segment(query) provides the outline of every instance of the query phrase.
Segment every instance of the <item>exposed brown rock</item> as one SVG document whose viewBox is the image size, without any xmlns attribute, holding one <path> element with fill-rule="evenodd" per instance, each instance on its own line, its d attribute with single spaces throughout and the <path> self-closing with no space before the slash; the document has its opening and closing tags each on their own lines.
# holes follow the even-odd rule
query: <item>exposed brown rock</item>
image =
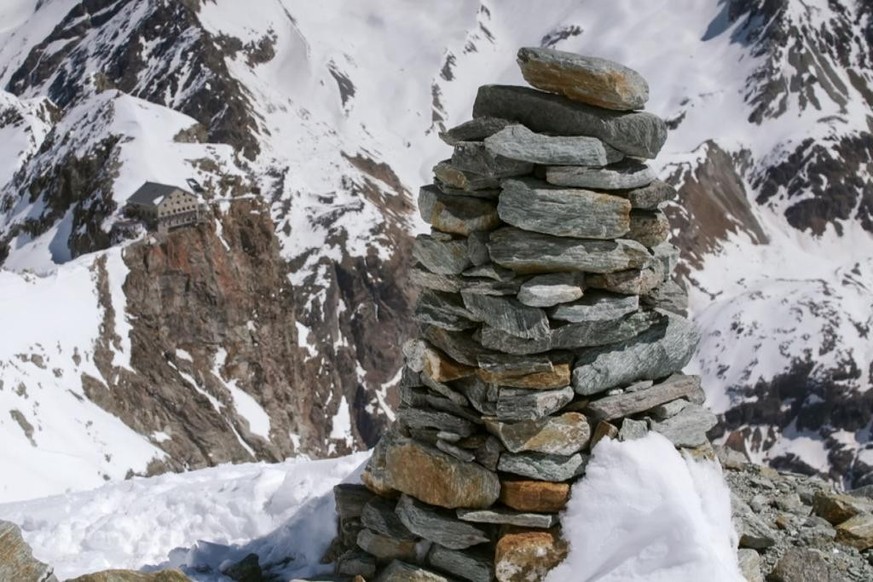
<svg viewBox="0 0 873 582">
<path fill-rule="evenodd" d="M 481 368 L 476 371 L 477 376 L 484 381 L 509 387 L 535 389 L 552 389 L 564 387 L 570 384 L 571 372 L 569 364 L 555 364 L 553 370 L 523 375 L 515 375 L 508 373 L 489 371 Z"/>
<path fill-rule="evenodd" d="M 567 483 L 557 483 L 541 481 L 514 481 L 502 481 L 501 488 L 500 501 L 509 507 L 516 510 L 526 512 L 556 513 L 564 509 L 568 500 L 571 486 Z"/>
<path fill-rule="evenodd" d="M 388 444 L 385 453 L 386 483 L 393 488 L 432 505 L 449 508 L 487 508 L 499 498 L 500 484 L 497 476 L 477 463 L 463 462 L 437 449 L 413 440 L 400 437 Z"/>
<path fill-rule="evenodd" d="M 495 572 L 497 579 L 501 582 L 526 582 L 544 579 L 548 572 L 566 558 L 568 551 L 567 543 L 560 538 L 556 530 L 545 531 L 509 533 L 501 537 L 496 546 L 495 559 Z"/>
</svg>

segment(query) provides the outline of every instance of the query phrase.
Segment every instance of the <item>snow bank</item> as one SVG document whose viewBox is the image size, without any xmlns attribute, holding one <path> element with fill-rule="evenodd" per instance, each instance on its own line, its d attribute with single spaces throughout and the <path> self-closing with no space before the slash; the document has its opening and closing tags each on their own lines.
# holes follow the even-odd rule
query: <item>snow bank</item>
<svg viewBox="0 0 873 582">
<path fill-rule="evenodd" d="M 635 581 L 656 582 L 742 582 L 736 559 L 736 535 L 732 527 L 729 492 L 717 464 L 684 460 L 666 438 L 654 433 L 642 439 L 625 442 L 604 440 L 596 447 L 584 478 L 573 487 L 571 500 L 563 517 L 564 533 L 571 546 L 568 560 L 549 575 L 546 582 L 631 582 Z"/>
<path fill-rule="evenodd" d="M 321 461 L 294 460 L 272 465 L 261 463 L 223 466 L 185 473 L 135 479 L 106 485 L 95 490 L 16 503 L 0 504 L 0 518 L 18 524 L 37 558 L 54 566 L 60 580 L 108 568 L 150 569 L 156 566 L 184 567 L 195 580 L 216 580 L 215 572 L 223 565 L 237 561 L 252 551 L 260 555 L 264 564 L 292 558 L 285 572 L 291 577 L 317 575 L 331 569 L 318 562 L 336 532 L 332 486 L 355 477 L 357 468 L 367 459 L 367 452 L 341 458 Z"/>
</svg>

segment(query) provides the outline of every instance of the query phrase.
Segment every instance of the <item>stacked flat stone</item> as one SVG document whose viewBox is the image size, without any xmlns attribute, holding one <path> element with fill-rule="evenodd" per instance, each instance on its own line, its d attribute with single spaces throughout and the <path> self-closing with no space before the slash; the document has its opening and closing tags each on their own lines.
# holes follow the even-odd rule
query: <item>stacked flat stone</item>
<svg viewBox="0 0 873 582">
<path fill-rule="evenodd" d="M 380 441 L 362 478 L 365 486 L 345 485 L 335 490 L 345 551 L 337 563 L 338 573 L 381 582 L 467 580 L 473 582 L 539 580 L 567 554 L 560 533 L 560 517 L 574 481 L 583 477 L 590 450 L 602 438 L 634 439 L 656 430 L 680 447 L 703 448 L 716 418 L 704 408 L 699 379 L 679 374 L 696 348 L 697 333 L 684 316 L 687 295 L 670 277 L 679 253 L 669 242 L 669 223 L 659 207 L 676 193 L 642 160 L 654 158 L 667 138 L 663 120 L 640 110 L 648 98 L 648 85 L 638 73 L 609 61 L 540 48 L 523 48 L 517 57 L 525 78 L 534 88 L 492 85 L 479 88 L 471 120 L 447 131 L 440 137 L 455 149 L 450 158 L 436 165 L 434 183 L 421 189 L 418 208 L 433 230 L 415 241 L 413 278 L 422 291 L 415 315 L 421 327 L 421 337 L 404 345 L 406 363 L 400 387 L 402 402 L 395 425 Z"/>
</svg>

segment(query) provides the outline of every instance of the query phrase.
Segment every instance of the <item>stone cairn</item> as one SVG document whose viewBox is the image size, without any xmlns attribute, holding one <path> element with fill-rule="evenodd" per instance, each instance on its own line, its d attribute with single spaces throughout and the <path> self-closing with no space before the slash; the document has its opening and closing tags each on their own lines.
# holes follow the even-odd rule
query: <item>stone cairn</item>
<svg viewBox="0 0 873 582">
<path fill-rule="evenodd" d="M 636 72 L 610 61 L 541 48 L 522 48 L 517 57 L 524 77 L 533 87 L 489 85 L 479 88 L 471 120 L 440 135 L 454 150 L 451 159 L 436 164 L 434 184 L 421 188 L 418 207 L 433 232 L 416 237 L 413 281 L 422 289 L 416 312 L 421 337 L 406 344 L 398 420 L 376 447 L 359 485 L 341 485 L 335 489 L 341 535 L 337 574 L 382 582 L 467 580 L 473 582 L 539 580 L 566 556 L 567 546 L 560 536 L 560 517 L 574 481 L 583 477 L 589 452 L 601 438 L 633 439 L 655 430 L 680 447 L 712 451 L 706 436 L 716 420 L 704 407 L 699 378 L 679 374 L 695 349 L 698 336 L 684 316 L 688 295 L 671 277 L 679 252 L 669 242 L 670 226 L 659 206 L 676 195 L 642 160 L 656 157 L 666 138 L 666 124 L 655 115 L 639 111 L 648 99 L 648 83 Z"/>
</svg>

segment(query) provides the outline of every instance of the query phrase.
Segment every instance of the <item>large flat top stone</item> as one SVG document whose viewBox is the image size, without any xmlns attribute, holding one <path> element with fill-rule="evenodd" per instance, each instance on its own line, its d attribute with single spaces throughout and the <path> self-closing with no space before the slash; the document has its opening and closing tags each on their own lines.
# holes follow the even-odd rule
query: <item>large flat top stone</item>
<svg viewBox="0 0 873 582">
<path fill-rule="evenodd" d="M 581 55 L 553 49 L 536 47 L 525 47 L 518 51 L 517 60 L 525 80 L 533 86 L 543 90 L 563 95 L 572 100 L 613 110 L 629 110 L 642 109 L 648 100 L 649 88 L 645 79 L 637 72 L 623 65 L 601 58 Z"/>
</svg>

